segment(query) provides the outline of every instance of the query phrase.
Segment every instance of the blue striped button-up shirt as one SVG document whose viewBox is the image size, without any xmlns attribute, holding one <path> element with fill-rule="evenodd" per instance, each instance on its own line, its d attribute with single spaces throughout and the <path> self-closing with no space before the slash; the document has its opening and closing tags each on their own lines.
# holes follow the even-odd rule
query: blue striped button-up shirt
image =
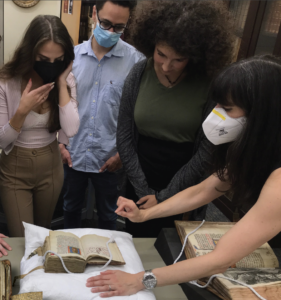
<svg viewBox="0 0 281 300">
<path fill-rule="evenodd" d="M 116 45 L 99 61 L 93 51 L 91 45 L 91 39 L 75 47 L 75 58 L 72 71 L 76 79 L 77 85 L 77 92 L 78 108 L 80 120 L 80 127 L 78 132 L 72 139 L 71 137 L 67 148 L 70 153 L 74 169 L 80 171 L 97 173 L 104 163 L 111 157 L 117 153 L 116 144 L 116 132 L 120 101 L 124 80 L 135 63 L 144 58 L 135 48 L 120 39 Z"/>
</svg>

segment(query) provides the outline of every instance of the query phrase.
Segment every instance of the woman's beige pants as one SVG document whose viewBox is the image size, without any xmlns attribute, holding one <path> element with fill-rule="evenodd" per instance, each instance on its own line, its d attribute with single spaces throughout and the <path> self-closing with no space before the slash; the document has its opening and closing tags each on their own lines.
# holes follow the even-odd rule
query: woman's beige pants
<svg viewBox="0 0 281 300">
<path fill-rule="evenodd" d="M 7 156 L 2 150 L 0 160 L 0 198 L 6 217 L 10 237 L 20 237 L 24 236 L 24 230 L 22 221 L 44 227 L 49 228 L 56 205 L 63 183 L 63 169 L 60 154 L 58 147 L 57 140 L 56 140 L 46 147 L 29 149 L 15 146 Z"/>
</svg>

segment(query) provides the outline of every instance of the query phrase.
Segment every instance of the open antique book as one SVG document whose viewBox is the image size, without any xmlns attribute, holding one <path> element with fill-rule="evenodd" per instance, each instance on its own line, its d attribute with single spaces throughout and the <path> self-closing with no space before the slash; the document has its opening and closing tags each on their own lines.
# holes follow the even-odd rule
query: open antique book
<svg viewBox="0 0 281 300">
<path fill-rule="evenodd" d="M 44 255 L 46 251 L 50 250 L 60 255 L 69 271 L 76 273 L 83 273 L 87 264 L 98 265 L 104 265 L 110 258 L 110 254 L 107 248 L 106 244 L 109 240 L 109 238 L 93 234 L 85 235 L 80 238 L 71 233 L 60 231 L 50 231 L 48 236 L 46 238 L 42 250 L 42 255 Z M 55 255 L 49 252 L 46 256 L 45 265 L 45 272 L 54 273 L 66 273 L 59 258 Z M 109 243 L 109 247 L 112 254 L 112 258 L 111 265 L 124 265 L 125 262 L 119 249 L 116 243 Z"/>
<path fill-rule="evenodd" d="M 278 260 L 268 243 L 266 243 L 231 267 L 222 275 L 242 282 L 251 286 L 262 296 L 268 300 L 277 300 L 281 299 L 281 271 Z M 187 258 L 191 258 L 207 254 L 213 250 L 221 237 L 230 229 L 235 225 L 235 223 L 225 222 L 205 222 L 204 225 L 193 234 L 188 237 L 188 241 L 185 248 L 185 253 Z M 226 300 L 259 299 L 250 289 L 239 284 L 222 278 L 215 278 L 207 288 L 221 298 Z M 202 222 L 175 221 L 177 230 L 183 244 L 185 236 L 199 226 Z M 197 282 L 203 285 L 209 280 L 204 277 Z"/>
<path fill-rule="evenodd" d="M 0 299 L 3 300 L 42 300 L 43 298 L 43 292 L 26 293 L 12 296 L 12 292 L 11 271 L 11 264 L 9 260 L 4 260 L 0 261 Z"/>
<path fill-rule="evenodd" d="M 281 300 L 281 269 L 256 269 L 250 268 L 246 269 L 240 268 L 230 268 L 222 274 L 225 276 L 237 280 L 251 286 L 257 292 L 263 297 L 267 300 Z M 242 300 L 246 299 L 253 300 L 260 300 L 250 289 L 239 284 L 228 280 L 223 278 L 214 278 L 211 284 L 207 289 L 209 290 L 221 298 L 227 300 Z M 207 282 L 208 278 L 203 278 L 197 282 L 203 285 Z"/>
</svg>

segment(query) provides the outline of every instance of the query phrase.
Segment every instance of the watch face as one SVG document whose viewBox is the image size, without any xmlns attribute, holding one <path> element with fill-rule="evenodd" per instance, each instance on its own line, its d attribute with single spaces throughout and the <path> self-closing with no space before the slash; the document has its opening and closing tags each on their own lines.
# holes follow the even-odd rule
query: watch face
<svg viewBox="0 0 281 300">
<path fill-rule="evenodd" d="M 155 277 L 151 275 L 147 275 L 145 278 L 144 283 L 146 288 L 148 289 L 152 289 L 156 286 L 157 282 L 158 281 L 154 278 Z"/>
</svg>

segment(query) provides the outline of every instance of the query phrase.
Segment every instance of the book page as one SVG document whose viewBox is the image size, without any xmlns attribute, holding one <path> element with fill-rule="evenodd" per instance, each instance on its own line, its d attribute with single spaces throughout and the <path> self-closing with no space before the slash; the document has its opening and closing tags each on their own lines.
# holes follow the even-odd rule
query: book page
<svg viewBox="0 0 281 300">
<path fill-rule="evenodd" d="M 205 222 L 205 224 L 193 234 L 189 236 L 188 241 L 188 245 L 187 250 L 190 257 L 201 256 L 209 253 L 214 250 L 218 242 L 223 235 L 234 226 L 235 223 L 217 223 Z M 279 267 L 279 263 L 277 258 L 268 243 L 266 243 L 231 267 L 244 268 L 274 268 Z M 201 222 L 179 222 L 176 224 L 179 224 L 181 233 L 185 236 L 196 228 Z M 189 254 L 193 252 L 193 255 Z"/>
<path fill-rule="evenodd" d="M 50 243 L 50 250 L 55 252 L 63 257 L 64 256 L 70 257 L 72 256 L 81 257 L 79 258 L 84 257 L 84 255 L 82 247 L 80 240 L 77 236 L 73 234 L 68 232 L 56 231 L 50 231 L 49 235 Z"/>
<path fill-rule="evenodd" d="M 95 256 L 103 258 L 108 259 L 110 258 L 110 254 L 107 248 L 106 243 L 108 242 L 109 238 L 93 234 L 89 234 L 91 235 L 86 235 L 82 237 L 81 238 L 81 242 L 83 246 L 84 254 L 85 258 L 88 259 L 89 257 L 93 257 Z M 109 247 L 113 257 L 113 260 L 119 262 L 124 262 L 124 260 L 119 249 L 116 244 L 117 243 L 109 243 Z"/>
<path fill-rule="evenodd" d="M 281 269 L 265 269 L 240 268 L 230 268 L 222 274 L 225 276 L 234 279 L 251 286 L 256 287 L 268 285 L 274 285 L 278 284 L 281 285 Z M 215 280 L 218 280 L 229 289 L 234 288 L 244 288 L 244 287 L 234 282 L 228 280 L 226 279 L 218 278 Z"/>
</svg>

